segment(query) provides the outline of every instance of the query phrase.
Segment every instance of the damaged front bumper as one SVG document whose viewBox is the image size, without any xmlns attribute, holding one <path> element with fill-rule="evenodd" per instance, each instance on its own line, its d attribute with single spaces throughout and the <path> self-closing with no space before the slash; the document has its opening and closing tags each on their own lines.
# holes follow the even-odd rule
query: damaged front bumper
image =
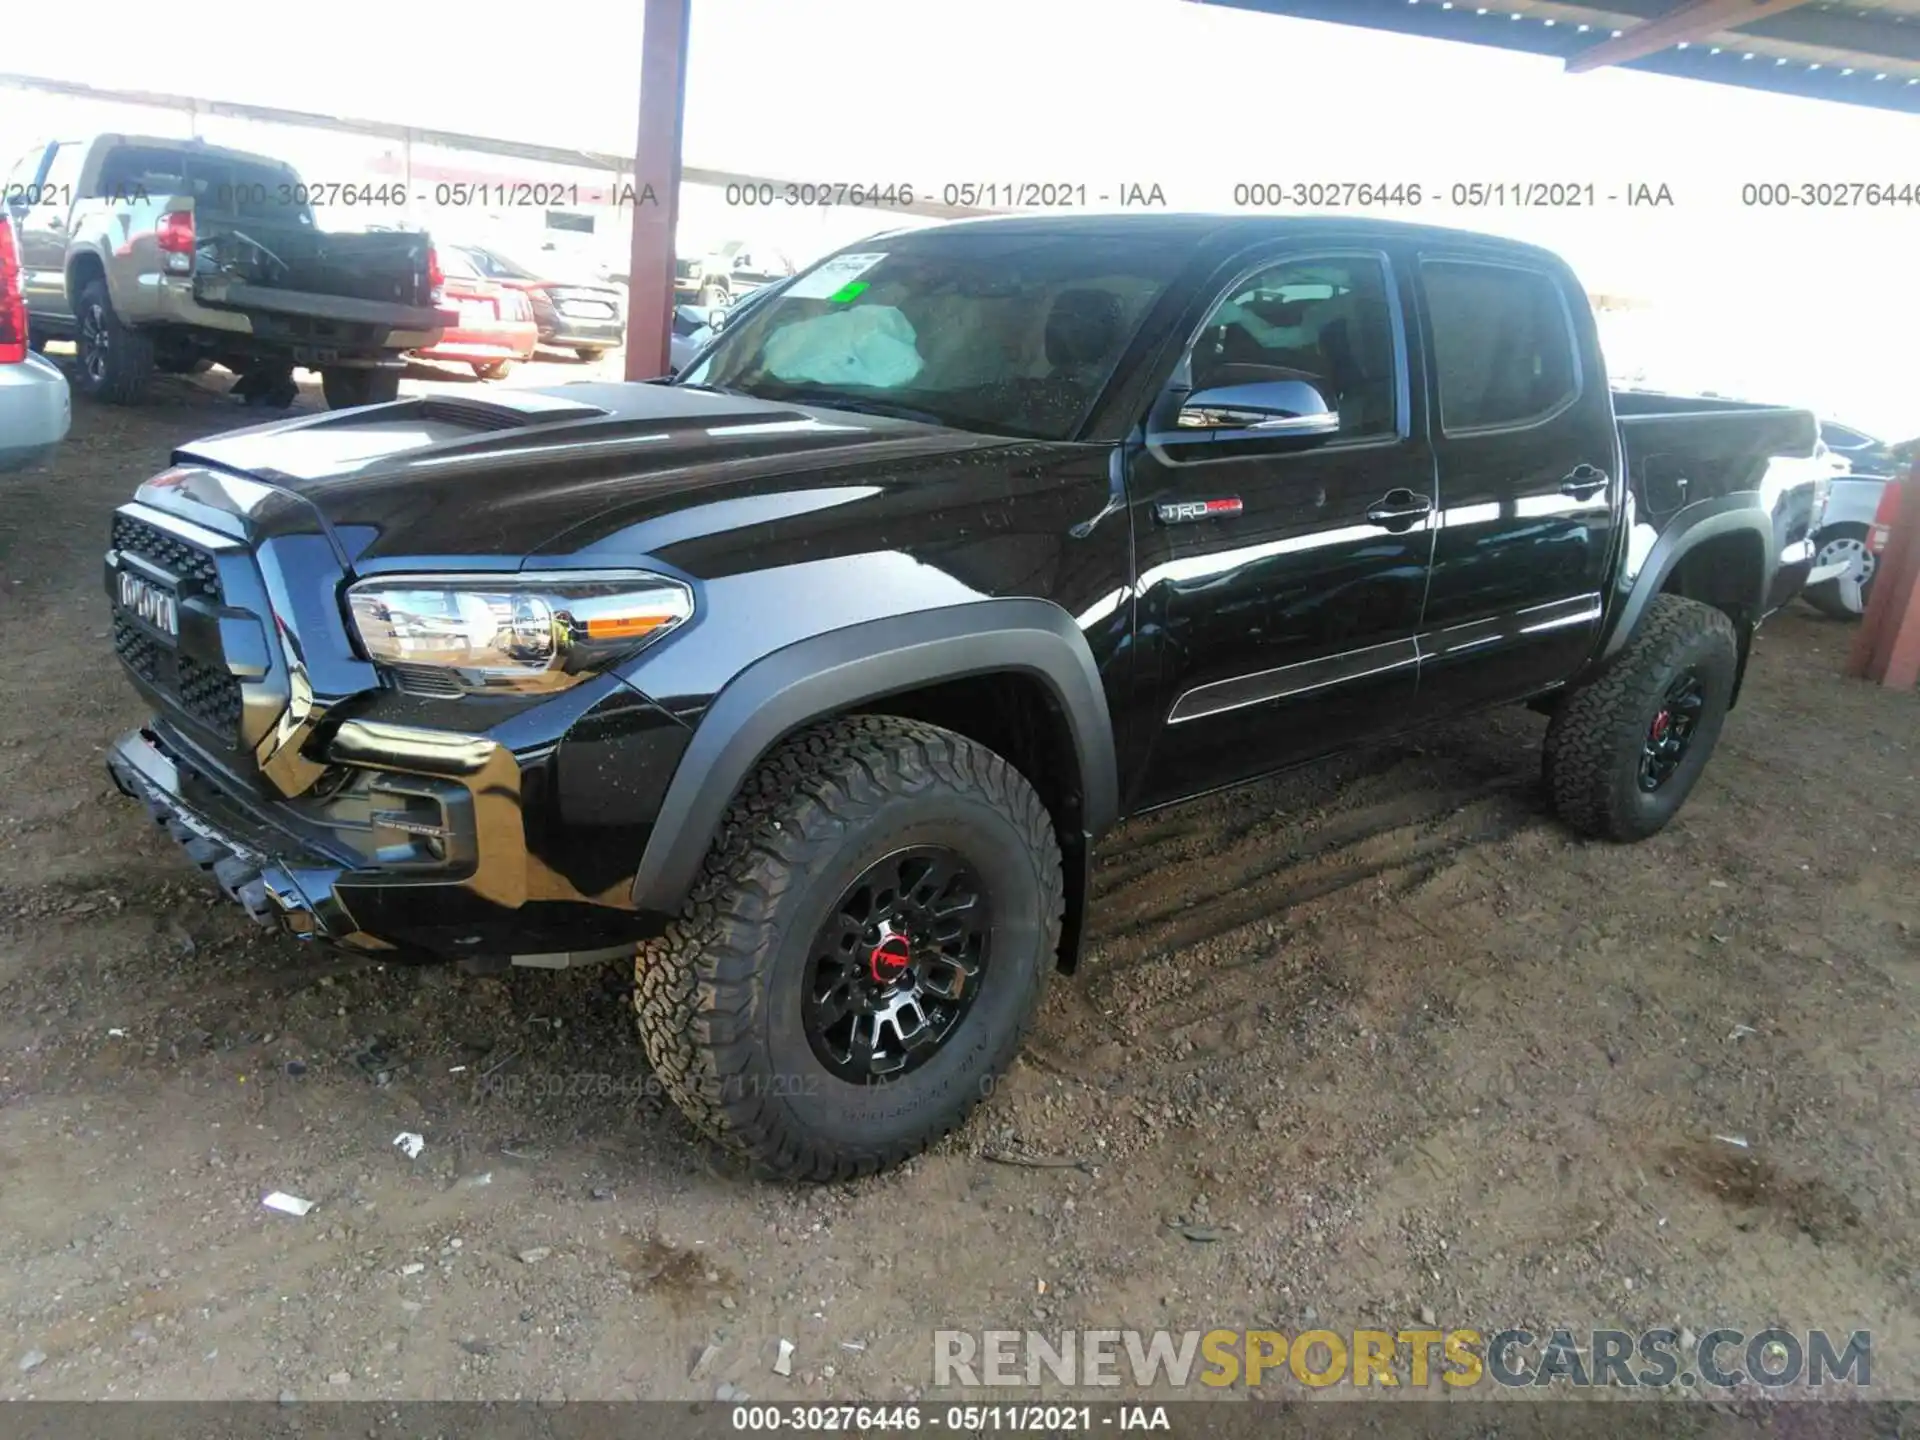
<svg viewBox="0 0 1920 1440">
<path fill-rule="evenodd" d="M 118 789 L 141 802 L 194 863 L 255 920 L 302 938 L 399 959 L 503 958 L 552 969 L 631 953 L 632 940 L 646 931 L 624 893 L 587 897 L 527 850 L 521 805 L 521 771 L 514 754 L 487 738 L 352 720 L 338 727 L 325 752 L 337 799 L 306 806 L 249 795 L 229 777 L 220 776 L 166 728 L 154 724 L 125 734 L 109 751 L 108 770 Z"/>
<path fill-rule="evenodd" d="M 360 931 L 336 892 L 342 868 L 323 855 L 289 855 L 290 836 L 273 829 L 211 784 L 198 784 L 191 766 L 183 763 L 154 730 L 143 728 L 125 734 L 108 753 L 108 771 L 118 790 L 144 804 L 152 819 L 180 845 L 189 858 L 257 921 L 301 936 L 369 950 L 388 949 L 392 946 Z"/>
</svg>

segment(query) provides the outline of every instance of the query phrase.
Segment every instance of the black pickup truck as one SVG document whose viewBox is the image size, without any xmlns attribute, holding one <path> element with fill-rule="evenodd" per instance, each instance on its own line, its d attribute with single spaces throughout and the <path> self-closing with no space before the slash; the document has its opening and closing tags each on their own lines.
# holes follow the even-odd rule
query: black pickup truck
<svg viewBox="0 0 1920 1440">
<path fill-rule="evenodd" d="M 256 918 L 369 955 L 547 966 L 632 959 L 642 1042 L 659 1078 L 704 1131 L 788 1176 L 839 1178 L 892 1164 L 957 1126 L 1019 1049 L 1051 972 L 1075 967 L 1094 845 L 1119 820 L 1431 721 L 1523 701 L 1549 713 L 1545 793 L 1577 832 L 1627 841 L 1658 831 L 1694 787 L 1738 693 L 1755 628 L 1805 577 L 1822 484 L 1811 413 L 1612 396 L 1582 287 L 1552 254 L 1470 234 L 1353 220 L 1169 217 L 998 218 L 877 237 L 802 274 L 703 352 L 677 381 L 419 399 L 260 427 L 187 446 L 114 517 L 105 573 L 117 651 L 155 716 L 112 749 L 111 773 Z"/>
</svg>

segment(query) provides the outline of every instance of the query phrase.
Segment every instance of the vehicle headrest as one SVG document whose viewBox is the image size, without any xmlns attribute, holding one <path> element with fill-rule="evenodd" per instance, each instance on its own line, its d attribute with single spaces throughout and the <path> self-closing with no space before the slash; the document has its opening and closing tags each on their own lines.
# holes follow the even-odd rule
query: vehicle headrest
<svg viewBox="0 0 1920 1440">
<path fill-rule="evenodd" d="M 1099 360 L 1113 349 L 1119 337 L 1122 314 L 1119 298 L 1109 291 L 1095 288 L 1076 288 L 1062 291 L 1053 301 L 1048 313 L 1045 334 L 1045 352 L 1049 365 L 1065 367 L 1086 364 Z"/>
</svg>

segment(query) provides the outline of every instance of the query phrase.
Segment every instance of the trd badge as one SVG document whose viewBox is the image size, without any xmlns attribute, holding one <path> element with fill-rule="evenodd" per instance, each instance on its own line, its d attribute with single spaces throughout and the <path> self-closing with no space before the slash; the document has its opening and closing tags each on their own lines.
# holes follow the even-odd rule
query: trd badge
<svg viewBox="0 0 1920 1440">
<path fill-rule="evenodd" d="M 1196 501 L 1162 503 L 1155 506 L 1156 517 L 1163 524 L 1185 523 L 1208 519 L 1232 517 L 1241 514 L 1244 508 L 1242 500 L 1236 496 Z"/>
</svg>

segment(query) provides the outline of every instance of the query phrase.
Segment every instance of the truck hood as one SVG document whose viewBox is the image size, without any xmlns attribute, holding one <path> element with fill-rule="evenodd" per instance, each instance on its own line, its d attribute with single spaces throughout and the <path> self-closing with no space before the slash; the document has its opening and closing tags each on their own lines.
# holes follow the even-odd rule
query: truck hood
<svg viewBox="0 0 1920 1440">
<path fill-rule="evenodd" d="M 350 567 L 362 574 L 423 565 L 515 570 L 565 535 L 588 543 L 615 515 L 623 525 L 730 495 L 792 487 L 793 476 L 821 477 L 817 484 L 845 484 L 850 473 L 903 467 L 1027 442 L 894 419 L 654 384 L 583 383 L 542 390 L 494 390 L 484 398 L 439 395 L 291 420 L 207 438 L 176 450 L 173 463 L 235 473 L 300 497 L 318 512 Z"/>
</svg>

